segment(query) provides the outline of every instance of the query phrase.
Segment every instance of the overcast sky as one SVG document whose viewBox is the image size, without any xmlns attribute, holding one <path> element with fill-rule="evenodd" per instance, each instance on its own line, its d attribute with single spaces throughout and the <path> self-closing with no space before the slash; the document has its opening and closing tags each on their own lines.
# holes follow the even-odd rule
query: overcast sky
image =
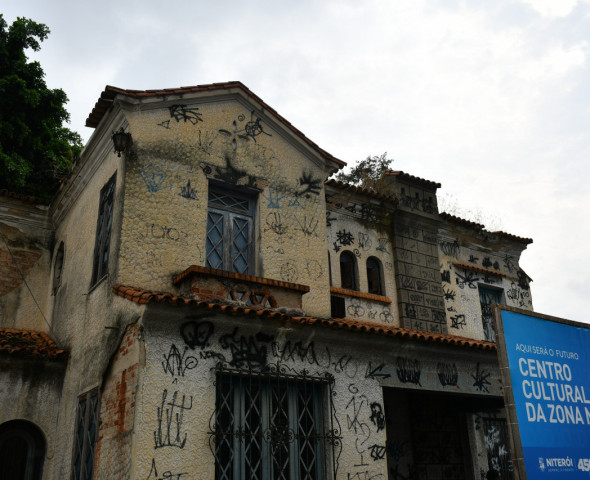
<svg viewBox="0 0 590 480">
<path fill-rule="evenodd" d="M 535 241 L 524 253 L 520 264 L 532 279 L 533 305 L 538 312 L 590 323 L 583 303 L 590 292 L 590 257 L 586 245 L 590 235 L 588 178 L 590 171 L 590 0 L 366 0 L 233 1 L 73 0 L 21 0 L 7 3 L 1 11 L 9 24 L 19 15 L 47 24 L 52 32 L 39 54 L 30 55 L 41 62 L 49 88 L 63 88 L 70 99 L 71 127 L 87 140 L 92 132 L 84 122 L 106 84 L 129 89 L 168 88 L 234 80 L 242 82 L 322 148 L 349 163 L 387 151 L 395 169 L 441 183 L 443 196 L 470 212 L 482 212 L 486 224 Z"/>
</svg>

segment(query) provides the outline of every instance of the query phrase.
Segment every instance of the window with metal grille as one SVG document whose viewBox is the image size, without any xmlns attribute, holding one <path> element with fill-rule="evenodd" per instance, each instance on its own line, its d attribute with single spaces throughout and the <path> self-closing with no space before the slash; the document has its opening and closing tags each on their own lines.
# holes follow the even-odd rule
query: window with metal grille
<svg viewBox="0 0 590 480">
<path fill-rule="evenodd" d="M 514 478 L 513 471 L 513 467 L 511 459 L 511 454 L 507 421 L 500 418 L 489 418 L 483 417 L 484 437 L 488 459 L 488 468 L 495 470 L 500 473 L 500 478 L 507 480 L 511 480 Z"/>
<path fill-rule="evenodd" d="M 295 377 L 273 374 L 262 376 L 245 375 L 235 371 L 220 369 L 217 373 L 215 427 L 212 436 L 214 443 L 216 480 L 272 480 L 326 479 L 325 462 L 325 453 L 341 440 L 333 434 L 338 430 L 328 429 L 326 434 L 324 415 L 331 411 L 325 403 L 330 385 L 325 379 L 310 377 Z"/>
<path fill-rule="evenodd" d="M 239 273 L 248 274 L 254 274 L 253 259 L 253 222 L 254 200 L 251 196 L 231 191 L 222 190 L 210 186 L 208 203 L 206 251 L 206 263 L 207 267 Z"/>
<path fill-rule="evenodd" d="M 78 402 L 76 418 L 76 431 L 75 431 L 73 460 L 71 480 L 88 480 L 92 479 L 95 451 L 99 422 L 99 402 L 98 389 L 94 389 L 78 397 Z"/>
<path fill-rule="evenodd" d="M 495 341 L 495 333 L 493 323 L 492 305 L 495 303 L 501 304 L 502 300 L 502 290 L 480 285 L 478 285 L 482 317 L 483 328 L 486 340 L 493 342 Z"/>
<path fill-rule="evenodd" d="M 92 275 L 91 286 L 95 285 L 98 281 L 108 273 L 108 266 L 110 239 L 110 234 L 112 225 L 113 207 L 114 195 L 116 180 L 116 172 L 103 188 L 100 193 L 100 199 L 98 216 L 93 263 L 93 271 Z"/>
</svg>

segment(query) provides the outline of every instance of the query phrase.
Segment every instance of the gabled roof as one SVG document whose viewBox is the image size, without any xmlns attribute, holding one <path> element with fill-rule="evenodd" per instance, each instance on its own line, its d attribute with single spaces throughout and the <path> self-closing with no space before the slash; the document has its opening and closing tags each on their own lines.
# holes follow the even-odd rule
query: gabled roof
<svg viewBox="0 0 590 480">
<path fill-rule="evenodd" d="M 383 194 L 369 188 L 365 188 L 346 183 L 333 179 L 328 179 L 324 184 L 330 186 L 347 191 L 351 193 L 363 195 L 382 200 L 386 200 L 391 201 L 396 204 L 400 201 L 396 196 L 388 194 Z"/>
<path fill-rule="evenodd" d="M 491 351 L 496 349 L 496 344 L 491 342 L 476 340 L 453 335 L 426 332 L 401 328 L 372 322 L 360 321 L 352 319 L 322 319 L 309 316 L 294 316 L 275 310 L 261 307 L 255 308 L 218 303 L 211 303 L 166 292 L 152 291 L 130 286 L 115 285 L 112 290 L 114 294 L 139 304 L 157 303 L 178 306 L 191 306 L 210 310 L 231 315 L 252 316 L 288 321 L 304 325 L 315 325 L 335 329 L 346 330 L 354 332 L 409 339 L 417 341 L 445 344 L 461 347 L 466 347 Z"/>
<path fill-rule="evenodd" d="M 314 143 L 270 106 L 239 81 L 232 81 L 228 82 L 175 88 L 148 90 L 138 90 L 124 89 L 107 85 L 101 95 L 92 111 L 86 121 L 86 126 L 93 128 L 97 127 L 103 117 L 112 105 L 117 95 L 121 95 L 133 98 L 139 99 L 143 98 L 204 92 L 211 91 L 217 91 L 233 89 L 239 89 L 256 102 L 260 104 L 263 109 L 269 112 L 274 116 L 286 127 L 292 132 L 320 154 L 330 160 L 338 164 L 340 168 L 346 165 L 344 161 L 337 159 Z"/>
<path fill-rule="evenodd" d="M 68 354 L 63 350 L 58 348 L 54 341 L 45 333 L 36 331 L 0 328 L 0 352 L 4 352 L 12 354 L 18 354 L 42 358 L 57 359 L 65 358 Z"/>
<path fill-rule="evenodd" d="M 409 174 L 402 171 L 396 171 L 390 170 L 385 172 L 385 175 L 396 176 L 402 179 L 414 182 L 422 185 L 426 187 L 435 188 L 440 188 L 441 184 L 437 182 L 432 181 Z"/>
</svg>

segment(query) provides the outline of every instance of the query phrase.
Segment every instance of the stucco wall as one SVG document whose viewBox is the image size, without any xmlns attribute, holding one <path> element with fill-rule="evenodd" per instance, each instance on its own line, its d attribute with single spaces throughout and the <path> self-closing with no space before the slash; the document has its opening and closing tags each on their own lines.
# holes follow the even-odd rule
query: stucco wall
<svg viewBox="0 0 590 480">
<path fill-rule="evenodd" d="M 172 107 L 126 112 L 134 142 L 134 154 L 128 157 L 128 163 L 119 277 L 120 282 L 158 290 L 171 290 L 171 277 L 192 265 L 205 265 L 208 186 L 213 180 L 231 187 L 249 187 L 256 195 L 255 236 L 255 275 L 308 285 L 312 291 L 304 297 L 304 309 L 312 315 L 329 316 L 328 276 L 326 270 L 326 243 L 324 181 L 326 174 L 324 167 L 304 155 L 269 121 L 258 116 L 240 102 L 226 102 L 191 104 L 182 110 Z"/>
</svg>

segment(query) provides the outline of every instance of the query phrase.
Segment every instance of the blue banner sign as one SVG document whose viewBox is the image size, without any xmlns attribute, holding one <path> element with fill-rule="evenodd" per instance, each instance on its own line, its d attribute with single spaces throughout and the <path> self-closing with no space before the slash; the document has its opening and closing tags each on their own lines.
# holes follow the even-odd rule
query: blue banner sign
<svg viewBox="0 0 590 480">
<path fill-rule="evenodd" d="M 502 310 L 501 316 L 513 392 L 527 478 L 529 480 L 544 479 L 590 479 L 590 329 L 509 311 Z"/>
</svg>

